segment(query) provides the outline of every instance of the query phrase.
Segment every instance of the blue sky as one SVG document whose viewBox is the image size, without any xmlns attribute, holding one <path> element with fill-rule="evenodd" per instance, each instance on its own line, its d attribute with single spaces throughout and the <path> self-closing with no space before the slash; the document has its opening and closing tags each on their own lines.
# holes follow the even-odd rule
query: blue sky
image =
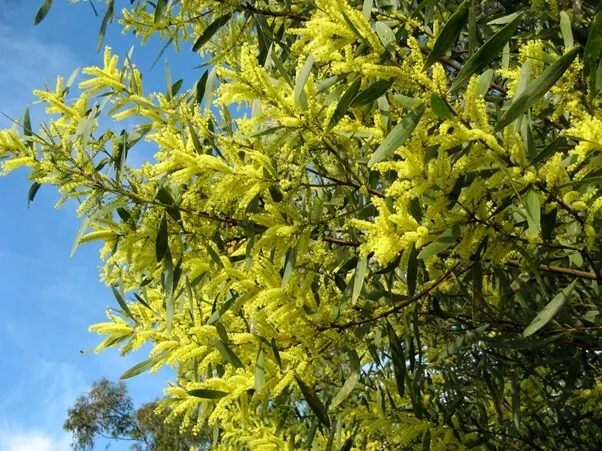
<svg viewBox="0 0 602 451">
<path fill-rule="evenodd" d="M 25 171 L 16 171 L 0 179 L 0 346 L 2 353 L 0 364 L 0 451 L 55 451 L 68 449 L 69 437 L 61 430 L 66 410 L 78 395 L 87 390 L 93 380 L 103 376 L 116 380 L 125 370 L 147 356 L 142 352 L 123 358 L 116 352 L 104 352 L 100 354 L 81 354 L 80 350 L 91 349 L 101 338 L 87 332 L 88 325 L 104 320 L 104 307 L 115 303 L 111 293 L 98 281 L 98 246 L 88 244 L 80 247 L 72 259 L 68 256 L 80 223 L 72 203 L 58 210 L 53 207 L 59 195 L 50 187 L 43 186 L 29 209 L 26 202 L 29 185 Z M 0 112 L 15 118 L 21 116 L 26 105 L 31 105 L 33 126 L 45 118 L 40 105 L 33 105 L 32 89 L 43 87 L 46 81 L 53 87 L 56 75 L 68 76 L 77 67 L 100 64 L 101 56 L 96 53 L 96 41 L 101 17 L 96 17 L 87 2 L 71 4 L 66 0 L 56 0 L 48 16 L 39 26 L 33 28 L 33 18 L 42 0 L 0 0 Z M 135 43 L 134 61 L 144 72 L 145 88 L 165 90 L 164 64 L 159 62 L 151 73 L 150 67 L 161 48 L 161 43 L 152 42 L 141 48 L 132 37 L 121 35 L 118 24 L 109 27 L 106 41 L 121 56 Z M 170 373 L 164 372 L 154 376 L 143 375 L 128 381 L 129 390 L 136 402 L 148 401 L 160 395 Z M 200 74 L 198 58 L 187 49 L 180 56 L 167 52 L 174 80 L 185 78 L 184 88 L 190 87 Z M 10 127 L 10 121 L 1 115 L 0 128 Z M 117 0 L 118 9 L 130 2 Z M 113 444 L 112 449 L 128 449 Z"/>
</svg>

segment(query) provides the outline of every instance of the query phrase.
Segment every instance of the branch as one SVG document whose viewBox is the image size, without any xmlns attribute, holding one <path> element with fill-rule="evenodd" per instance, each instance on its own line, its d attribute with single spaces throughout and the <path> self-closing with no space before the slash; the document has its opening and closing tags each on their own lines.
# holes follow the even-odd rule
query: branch
<svg viewBox="0 0 602 451">
<path fill-rule="evenodd" d="M 460 261 L 458 261 L 438 278 L 435 282 L 418 294 L 373 317 L 340 325 L 334 324 L 327 326 L 323 326 L 316 329 L 317 332 L 334 329 L 341 331 L 356 326 L 379 320 L 399 311 L 408 306 L 422 299 L 434 290 L 450 277 L 452 276 L 455 269 L 460 265 Z"/>
<path fill-rule="evenodd" d="M 602 280 L 602 276 L 598 275 L 593 272 L 584 271 L 567 268 L 560 267 L 556 266 L 544 265 L 543 264 L 538 267 L 540 271 L 549 272 L 574 276 L 580 278 L 592 280 Z M 518 260 L 508 260 L 505 264 L 510 266 L 519 267 L 521 266 L 521 262 Z"/>
</svg>

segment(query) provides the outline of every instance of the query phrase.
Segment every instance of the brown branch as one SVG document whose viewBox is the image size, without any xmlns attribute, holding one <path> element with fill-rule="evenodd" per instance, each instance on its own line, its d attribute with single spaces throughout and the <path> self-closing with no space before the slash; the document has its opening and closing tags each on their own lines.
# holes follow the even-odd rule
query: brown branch
<svg viewBox="0 0 602 451">
<path fill-rule="evenodd" d="M 331 237 L 324 237 L 323 236 L 322 241 L 340 245 L 345 246 L 355 247 L 359 247 L 361 243 L 353 241 L 349 241 L 337 238 Z"/>
<path fill-rule="evenodd" d="M 335 324 L 331 324 L 327 326 L 322 326 L 316 329 L 317 332 L 334 329 L 342 331 L 352 327 L 361 325 L 379 320 L 399 311 L 408 306 L 420 300 L 430 293 L 450 277 L 451 277 L 455 269 L 460 265 L 460 261 L 458 261 L 438 278 L 435 282 L 413 297 L 397 304 L 393 307 L 373 317 L 362 320 L 347 323 L 339 325 Z"/>
<path fill-rule="evenodd" d="M 538 267 L 540 271 L 569 275 L 581 278 L 592 280 L 602 280 L 602 276 L 596 274 L 592 272 L 577 270 L 573 269 L 547 265 L 542 264 Z M 518 260 L 508 260 L 505 264 L 509 266 L 520 267 L 522 263 Z"/>
</svg>

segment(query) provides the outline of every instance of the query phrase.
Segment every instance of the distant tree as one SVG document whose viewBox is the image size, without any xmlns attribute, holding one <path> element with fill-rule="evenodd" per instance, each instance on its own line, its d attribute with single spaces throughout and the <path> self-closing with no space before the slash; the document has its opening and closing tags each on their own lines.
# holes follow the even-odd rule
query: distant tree
<svg viewBox="0 0 602 451">
<path fill-rule="evenodd" d="M 181 428 L 181 422 L 166 422 L 165 420 L 170 411 L 164 410 L 157 412 L 157 401 L 147 403 L 135 409 L 131 398 L 128 393 L 126 385 L 122 382 L 116 383 L 104 378 L 93 382 L 91 391 L 78 397 L 75 403 L 68 411 L 68 417 L 64 424 L 64 429 L 72 434 L 72 448 L 91 451 L 99 438 L 132 442 L 131 449 L 135 451 L 168 451 L 208 449 L 210 444 L 210 437 L 202 431 L 195 435 L 192 426 Z"/>
</svg>

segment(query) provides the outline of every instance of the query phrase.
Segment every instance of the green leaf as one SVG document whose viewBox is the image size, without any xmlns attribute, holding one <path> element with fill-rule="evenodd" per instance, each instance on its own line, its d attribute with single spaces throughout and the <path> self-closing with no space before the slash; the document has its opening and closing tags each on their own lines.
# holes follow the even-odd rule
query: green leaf
<svg viewBox="0 0 602 451">
<path fill-rule="evenodd" d="M 304 96 L 304 88 L 313 67 L 314 58 L 312 54 L 309 54 L 303 66 L 298 75 L 295 83 L 294 94 L 294 101 L 296 105 L 302 105 L 302 96 Z"/>
<path fill-rule="evenodd" d="M 394 82 L 394 80 L 380 80 L 370 85 L 365 89 L 358 93 L 356 97 L 351 101 L 351 106 L 357 106 L 366 105 L 371 103 L 376 100 L 383 95 L 390 89 Z"/>
<path fill-rule="evenodd" d="M 168 232 L 167 219 L 165 213 L 161 220 L 161 222 L 157 234 L 155 245 L 156 257 L 157 262 L 160 262 L 162 260 L 168 249 Z"/>
<path fill-rule="evenodd" d="M 394 127 L 386 138 L 376 150 L 368 162 L 368 166 L 371 166 L 381 161 L 393 156 L 395 150 L 401 146 L 411 135 L 418 124 L 426 108 L 424 104 L 420 103 L 416 108 L 406 115 L 402 121 Z"/>
<path fill-rule="evenodd" d="M 30 204 L 34 199 L 38 191 L 41 186 L 41 184 L 37 182 L 34 182 L 31 186 L 28 193 L 28 197 L 27 208 L 29 208 Z"/>
<path fill-rule="evenodd" d="M 368 258 L 365 256 L 358 260 L 358 263 L 354 275 L 352 297 L 352 304 L 355 305 L 360 296 L 366 275 L 368 264 Z"/>
<path fill-rule="evenodd" d="M 335 396 L 329 405 L 329 409 L 334 409 L 346 400 L 356 386 L 360 379 L 360 363 L 359 358 L 355 350 L 350 350 L 351 369 L 351 373 L 341 388 L 337 392 Z"/>
<path fill-rule="evenodd" d="M 45 0 L 41 7 L 39 9 L 35 17 L 34 22 L 34 26 L 39 24 L 46 16 L 48 13 L 52 5 L 53 1 L 54 0 Z"/>
<path fill-rule="evenodd" d="M 276 342 L 274 338 L 272 338 L 270 343 L 274 356 L 274 358 L 276 361 L 281 370 L 282 370 L 282 363 L 278 348 Z"/>
<path fill-rule="evenodd" d="M 215 310 L 212 314 L 207 321 L 207 325 L 212 325 L 216 323 L 220 320 L 224 313 L 226 313 L 232 306 L 239 297 L 239 295 L 234 295 L 224 302 L 221 308 Z"/>
<path fill-rule="evenodd" d="M 231 349 L 231 348 L 222 341 L 216 338 L 213 343 L 216 348 L 220 353 L 225 360 L 231 364 L 236 368 L 243 368 L 244 366 L 242 362 L 238 357 Z"/>
<path fill-rule="evenodd" d="M 357 76 L 355 79 L 341 97 L 331 118 L 328 126 L 327 131 L 331 130 L 346 114 L 352 101 L 356 96 L 359 90 L 361 83 L 361 77 Z"/>
<path fill-rule="evenodd" d="M 511 386 L 511 405 L 513 413 L 513 419 L 516 431 L 520 431 L 520 419 L 521 415 L 520 408 L 520 383 L 517 379 L 513 379 Z"/>
<path fill-rule="evenodd" d="M 453 92 L 468 82 L 472 75 L 480 72 L 494 60 L 498 57 L 498 55 L 503 49 L 506 44 L 514 35 L 522 18 L 522 14 L 520 14 L 507 25 L 494 35 L 475 52 L 469 59 L 456 77 L 449 91 Z"/>
<path fill-rule="evenodd" d="M 265 356 L 264 351 L 262 346 L 260 346 L 257 357 L 255 365 L 255 389 L 258 393 L 261 391 L 264 385 L 265 379 Z"/>
<path fill-rule="evenodd" d="M 436 1 L 437 0 L 422 0 L 416 7 L 413 11 L 411 17 L 412 18 L 417 17 L 418 15 L 422 10 L 427 8 L 433 5 Z"/>
<path fill-rule="evenodd" d="M 391 359 L 393 364 L 396 382 L 400 397 L 404 397 L 405 389 L 405 377 L 407 369 L 405 363 L 405 353 L 402 344 L 388 320 L 387 322 L 387 326 L 390 349 L 391 349 Z"/>
<path fill-rule="evenodd" d="M 99 51 L 104 41 L 106 31 L 108 24 L 112 19 L 114 15 L 114 2 L 115 1 L 111 0 L 108 5 L 104 16 L 102 21 L 97 40 L 97 52 Z"/>
<path fill-rule="evenodd" d="M 375 25 L 375 30 L 384 47 L 391 52 L 395 50 L 397 40 L 394 33 L 388 25 L 381 21 L 377 21 Z"/>
<path fill-rule="evenodd" d="M 156 3 L 154 17 L 154 24 L 157 24 L 163 17 L 165 12 L 168 5 L 168 0 L 156 0 Z"/>
<path fill-rule="evenodd" d="M 225 397 L 230 393 L 226 392 L 217 390 L 205 389 L 194 389 L 187 391 L 188 395 L 199 398 L 208 399 L 219 399 Z"/>
<path fill-rule="evenodd" d="M 534 235 L 538 235 L 541 227 L 540 222 L 541 210 L 539 198 L 537 192 L 531 189 L 527 194 L 525 198 L 525 207 L 528 224 L 529 228 L 528 229 L 529 234 Z"/>
<path fill-rule="evenodd" d="M 594 95 L 597 90 L 596 87 L 598 61 L 602 53 L 602 11 L 598 11 L 592 23 L 587 43 L 584 50 L 583 61 L 583 74 L 588 83 L 590 91 L 590 98 Z"/>
<path fill-rule="evenodd" d="M 164 262 L 163 279 L 164 284 L 163 289 L 166 299 L 165 298 L 166 314 L 167 330 L 170 331 L 172 326 L 173 319 L 175 311 L 175 303 L 174 290 L 176 281 L 174 276 L 175 272 L 173 265 L 172 258 L 168 248 L 163 258 Z"/>
<path fill-rule="evenodd" d="M 431 107 L 434 113 L 439 117 L 444 119 L 451 118 L 452 114 L 448 105 L 438 94 L 432 93 L 430 99 L 431 103 Z"/>
<path fill-rule="evenodd" d="M 25 108 L 23 123 L 23 134 L 25 138 L 27 148 L 33 149 L 33 143 L 31 140 L 31 138 L 33 134 L 32 130 L 30 114 L 29 107 Z"/>
<path fill-rule="evenodd" d="M 171 85 L 171 86 L 169 90 L 170 96 L 171 98 L 175 97 L 181 88 L 181 87 L 183 83 L 183 79 L 180 79 Z"/>
<path fill-rule="evenodd" d="M 408 291 L 408 295 L 411 299 L 415 295 L 417 282 L 418 263 L 417 258 L 417 253 L 414 242 L 410 251 L 408 259 L 407 276 L 406 274 L 407 281 Z"/>
<path fill-rule="evenodd" d="M 574 42 L 571 24 L 571 20 L 569 16 L 565 11 L 560 11 L 560 28 L 564 43 L 564 46 L 566 50 L 570 49 L 574 46 Z"/>
<path fill-rule="evenodd" d="M 307 385 L 295 374 L 295 379 L 306 401 L 319 420 L 328 428 L 330 428 L 330 420 L 326 409 L 324 405 L 311 388 Z"/>
<path fill-rule="evenodd" d="M 198 37 L 193 46 L 192 51 L 195 52 L 199 51 L 202 47 L 205 44 L 215 35 L 217 31 L 223 27 L 230 19 L 232 15 L 231 13 L 228 13 L 218 18 L 207 27 L 199 37 Z"/>
<path fill-rule="evenodd" d="M 78 231 L 76 236 L 70 253 L 70 258 L 71 256 L 72 258 L 76 251 L 81 239 L 88 228 L 90 221 L 91 221 L 89 217 L 85 217 Z"/>
<path fill-rule="evenodd" d="M 371 17 L 371 12 L 373 5 L 373 0 L 364 0 L 362 10 L 365 19 L 369 21 Z"/>
<path fill-rule="evenodd" d="M 129 308 L 126 302 L 120 292 L 112 285 L 111 288 L 113 293 L 121 308 L 129 318 L 131 318 L 136 324 L 137 322 Z"/>
<path fill-rule="evenodd" d="M 468 18 L 470 4 L 470 0 L 464 0 L 453 15 L 449 19 L 439 34 L 427 59 L 425 62 L 423 70 L 427 69 L 448 51 L 455 42 L 457 41 L 461 31 Z"/>
<path fill-rule="evenodd" d="M 200 106 L 202 102 L 204 97 L 206 85 L 208 77 L 208 70 L 205 70 L 202 75 L 201 77 L 196 84 L 195 97 L 196 95 L 196 101 Z"/>
<path fill-rule="evenodd" d="M 489 92 L 491 82 L 493 78 L 494 73 L 493 69 L 488 69 L 480 76 L 477 89 L 478 95 L 485 97 L 484 96 Z"/>
<path fill-rule="evenodd" d="M 425 260 L 430 257 L 439 253 L 455 244 L 459 236 L 459 225 L 455 225 L 448 229 L 441 234 L 436 240 L 425 247 L 420 252 L 417 257 L 420 260 Z"/>
<path fill-rule="evenodd" d="M 428 429 L 423 433 L 422 442 L 422 451 L 430 451 L 431 449 L 431 436 L 430 429 Z"/>
<path fill-rule="evenodd" d="M 473 267 L 473 306 L 472 317 L 473 323 L 476 323 L 478 310 L 483 299 L 482 292 L 482 281 L 483 277 L 482 262 L 481 260 L 486 248 L 488 240 L 488 236 L 486 236 L 480 244 L 475 253 Z"/>
<path fill-rule="evenodd" d="M 554 317 L 562 308 L 572 292 L 577 281 L 575 280 L 554 297 L 537 315 L 524 331 L 522 336 L 527 337 L 535 333 L 553 319 Z"/>
<path fill-rule="evenodd" d="M 340 451 L 351 451 L 352 448 L 356 437 L 352 436 L 348 438 L 347 438 L 343 444 L 340 449 Z"/>
<path fill-rule="evenodd" d="M 123 373 L 120 377 L 121 380 L 127 379 L 138 375 L 152 368 L 158 363 L 165 357 L 165 352 L 158 355 L 147 359 L 135 365 Z"/>
<path fill-rule="evenodd" d="M 295 266 L 297 249 L 296 248 L 292 248 L 287 251 L 284 270 L 282 278 L 281 289 L 285 289 L 292 275 Z"/>
<path fill-rule="evenodd" d="M 580 51 L 580 46 L 575 46 L 568 52 L 551 65 L 519 95 L 513 99 L 511 105 L 502 116 L 496 125 L 494 130 L 497 132 L 501 130 L 519 117 L 530 108 L 532 104 L 544 96 L 562 76 L 570 66 Z"/>
<path fill-rule="evenodd" d="M 207 244 L 206 247 L 208 253 L 210 257 L 219 267 L 224 268 L 224 265 L 216 251 L 213 248 L 210 244 Z"/>
</svg>

